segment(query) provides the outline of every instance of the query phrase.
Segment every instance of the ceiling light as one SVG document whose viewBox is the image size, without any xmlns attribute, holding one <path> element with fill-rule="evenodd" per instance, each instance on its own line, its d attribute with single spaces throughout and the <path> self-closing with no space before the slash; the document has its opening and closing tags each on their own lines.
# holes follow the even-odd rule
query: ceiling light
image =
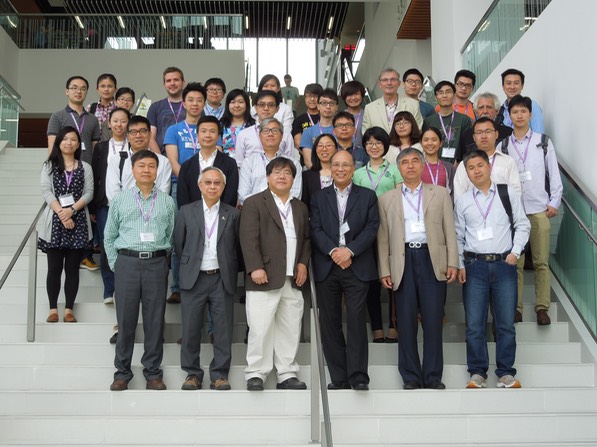
<svg viewBox="0 0 597 447">
<path fill-rule="evenodd" d="M 247 16 L 245 16 L 245 27 L 247 31 L 249 28 L 249 17 Z"/>
<path fill-rule="evenodd" d="M 117 19 L 121 28 L 125 29 L 125 24 L 122 17 L 121 16 L 117 16 Z"/>
<path fill-rule="evenodd" d="M 287 27 L 286 25 L 287 30 L 290 30 L 291 26 L 291 23 L 292 19 L 289 15 L 287 18 Z"/>
<path fill-rule="evenodd" d="M 163 28 L 166 29 L 166 24 L 164 16 L 160 16 L 160 21 Z"/>
<path fill-rule="evenodd" d="M 328 23 L 328 31 L 331 31 L 334 21 L 334 17 L 332 16 L 331 16 Z"/>
<path fill-rule="evenodd" d="M 10 17 L 7 17 L 7 19 L 9 23 L 13 28 L 17 28 L 17 25 L 12 21 Z"/>
<path fill-rule="evenodd" d="M 85 27 L 82 22 L 79 16 L 75 16 L 75 19 L 81 29 L 84 29 Z"/>
</svg>

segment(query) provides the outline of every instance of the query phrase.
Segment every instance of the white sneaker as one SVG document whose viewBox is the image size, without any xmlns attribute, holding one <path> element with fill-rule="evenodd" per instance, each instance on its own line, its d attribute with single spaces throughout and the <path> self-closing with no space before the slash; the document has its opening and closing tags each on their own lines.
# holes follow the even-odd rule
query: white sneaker
<svg viewBox="0 0 597 447">
<path fill-rule="evenodd" d="M 473 374 L 465 387 L 468 389 L 486 388 L 486 379 L 482 376 L 479 374 Z"/>
<path fill-rule="evenodd" d="M 112 295 L 111 297 L 107 297 L 103 299 L 104 304 L 108 305 L 109 304 L 113 304 L 114 302 L 114 298 Z"/>
<path fill-rule="evenodd" d="M 497 386 L 499 388 L 521 388 L 521 384 L 514 376 L 510 375 L 504 375 L 498 379 Z"/>
</svg>

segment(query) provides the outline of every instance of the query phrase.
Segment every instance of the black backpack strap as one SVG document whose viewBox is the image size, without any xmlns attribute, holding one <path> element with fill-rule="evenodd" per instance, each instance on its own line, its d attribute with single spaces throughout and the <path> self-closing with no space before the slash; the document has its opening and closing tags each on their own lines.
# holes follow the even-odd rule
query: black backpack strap
<svg viewBox="0 0 597 447">
<path fill-rule="evenodd" d="M 120 151 L 120 155 L 119 172 L 119 180 L 122 185 L 122 176 L 124 164 L 128 157 L 128 151 L 124 150 L 122 151 Z"/>
<path fill-rule="evenodd" d="M 502 104 L 494 121 L 496 125 L 496 127 L 499 127 L 502 123 L 503 125 L 504 117 L 505 106 L 506 105 Z"/>
<path fill-rule="evenodd" d="M 540 143 L 536 146 L 542 148 L 544 156 L 545 174 L 545 189 L 549 197 L 551 197 L 550 189 L 550 185 L 549 172 L 546 156 L 547 156 L 548 147 L 550 139 L 548 135 L 542 133 Z"/>
<path fill-rule="evenodd" d="M 500 199 L 505 210 L 508 216 L 510 223 L 511 235 L 513 241 L 514 238 L 514 223 L 512 206 L 510 200 L 508 192 L 508 184 L 496 184 L 497 188 Z"/>
<path fill-rule="evenodd" d="M 98 103 L 96 102 L 91 104 L 89 109 L 89 113 L 94 114 L 96 114 L 95 113 L 97 109 Z"/>
<path fill-rule="evenodd" d="M 508 136 L 501 141 L 501 152 L 504 154 L 508 155 L 508 147 L 510 138 Z"/>
</svg>

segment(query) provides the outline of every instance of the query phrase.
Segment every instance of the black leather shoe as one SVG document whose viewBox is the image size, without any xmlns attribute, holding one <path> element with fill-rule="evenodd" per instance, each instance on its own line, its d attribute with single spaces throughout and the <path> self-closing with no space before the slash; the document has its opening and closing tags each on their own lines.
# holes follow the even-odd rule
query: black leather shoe
<svg viewBox="0 0 597 447">
<path fill-rule="evenodd" d="M 438 380 L 436 381 L 434 381 L 426 386 L 426 388 L 431 389 L 442 390 L 446 389 L 446 387 L 444 383 Z"/>
<path fill-rule="evenodd" d="M 306 390 L 307 388 L 306 384 L 295 377 L 290 377 L 292 378 L 287 379 L 282 382 L 277 384 L 276 388 L 278 389 L 299 390 Z"/>
<path fill-rule="evenodd" d="M 264 389 L 263 382 L 262 378 L 254 377 L 247 380 L 247 390 L 250 391 L 263 391 Z"/>
<path fill-rule="evenodd" d="M 369 387 L 367 383 L 363 382 L 358 382 L 360 383 L 355 383 L 352 387 L 353 390 L 358 391 L 368 391 L 369 389 Z"/>
<path fill-rule="evenodd" d="M 403 388 L 405 390 L 411 390 L 420 389 L 421 387 L 419 383 L 415 381 L 408 381 L 404 383 Z"/>
<path fill-rule="evenodd" d="M 118 331 L 111 336 L 109 340 L 110 344 L 116 344 L 118 336 Z"/>
<path fill-rule="evenodd" d="M 336 383 L 332 382 L 328 384 L 327 389 L 330 390 L 340 390 L 351 389 L 351 387 L 348 383 L 344 382 L 338 382 Z"/>
</svg>

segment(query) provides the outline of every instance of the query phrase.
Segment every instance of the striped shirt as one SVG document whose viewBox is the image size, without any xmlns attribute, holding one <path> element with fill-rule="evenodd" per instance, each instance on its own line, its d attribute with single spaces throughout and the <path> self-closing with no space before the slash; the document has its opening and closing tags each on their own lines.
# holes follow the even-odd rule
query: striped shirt
<svg viewBox="0 0 597 447">
<path fill-rule="evenodd" d="M 111 203 L 108 218 L 104 232 L 104 245 L 110 267 L 113 271 L 116 260 L 119 249 L 125 249 L 151 252 L 161 250 L 171 251 L 176 211 L 176 206 L 172 197 L 154 187 L 147 199 L 143 197 L 136 183 L 132 188 L 124 191 L 116 196 Z M 141 241 L 141 233 L 153 234 L 153 241 Z"/>
</svg>

